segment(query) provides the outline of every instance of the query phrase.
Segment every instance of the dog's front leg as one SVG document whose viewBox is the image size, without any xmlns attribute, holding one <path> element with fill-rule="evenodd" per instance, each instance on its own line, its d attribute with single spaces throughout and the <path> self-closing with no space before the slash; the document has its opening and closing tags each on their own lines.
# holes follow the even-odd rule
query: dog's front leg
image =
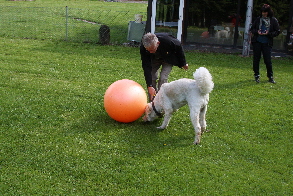
<svg viewBox="0 0 293 196">
<path fill-rule="evenodd" d="M 160 129 L 165 129 L 168 125 L 170 121 L 172 114 L 171 113 L 167 113 L 164 115 L 164 119 L 162 125 L 159 127 L 156 128 Z"/>
</svg>

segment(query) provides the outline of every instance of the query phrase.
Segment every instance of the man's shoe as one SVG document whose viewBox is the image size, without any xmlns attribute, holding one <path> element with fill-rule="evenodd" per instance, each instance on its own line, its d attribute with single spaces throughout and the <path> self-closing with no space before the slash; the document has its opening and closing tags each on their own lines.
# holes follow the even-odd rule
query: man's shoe
<svg viewBox="0 0 293 196">
<path fill-rule="evenodd" d="M 255 76 L 255 80 L 257 84 L 258 83 L 260 82 L 260 77 L 259 76 Z"/>
<path fill-rule="evenodd" d="M 269 80 L 267 80 L 271 83 L 276 84 L 276 83 L 273 78 L 269 78 Z"/>
</svg>

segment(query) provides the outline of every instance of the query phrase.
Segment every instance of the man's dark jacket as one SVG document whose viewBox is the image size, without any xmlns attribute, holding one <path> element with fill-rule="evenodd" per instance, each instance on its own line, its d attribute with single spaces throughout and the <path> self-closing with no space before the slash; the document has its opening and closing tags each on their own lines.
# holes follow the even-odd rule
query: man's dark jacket
<svg viewBox="0 0 293 196">
<path fill-rule="evenodd" d="M 170 35 L 166 33 L 155 33 L 160 43 L 157 49 L 156 54 L 160 54 L 159 55 L 163 60 L 165 62 L 169 64 L 177 66 L 181 68 L 186 65 L 186 61 L 184 52 L 180 41 L 171 35 Z M 152 69 L 152 62 L 155 58 L 155 54 L 149 53 L 141 43 L 140 50 L 141 57 L 142 63 L 142 67 L 144 71 L 144 74 L 147 86 L 150 86 L 152 83 L 152 77 L 151 73 Z"/>
<path fill-rule="evenodd" d="M 273 38 L 279 35 L 280 34 L 280 30 L 278 22 L 276 18 L 275 17 L 271 17 L 270 20 L 270 25 L 269 32 L 267 36 L 268 36 L 268 44 L 269 46 L 273 46 Z M 252 33 L 252 37 L 251 41 L 252 43 L 257 42 L 257 37 L 259 36 L 258 32 L 260 24 L 260 21 L 261 17 L 258 17 L 253 23 L 250 29 L 251 33 Z"/>
</svg>

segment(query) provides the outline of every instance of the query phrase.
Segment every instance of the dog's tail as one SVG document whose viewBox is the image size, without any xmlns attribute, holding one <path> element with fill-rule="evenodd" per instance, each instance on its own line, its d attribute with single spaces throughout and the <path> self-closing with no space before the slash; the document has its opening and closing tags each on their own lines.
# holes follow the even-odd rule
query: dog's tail
<svg viewBox="0 0 293 196">
<path fill-rule="evenodd" d="M 204 67 L 199 67 L 193 74 L 194 78 L 198 87 L 199 87 L 201 93 L 203 94 L 207 94 L 209 93 L 213 90 L 214 84 L 212 80 L 212 77 L 209 71 Z"/>
</svg>

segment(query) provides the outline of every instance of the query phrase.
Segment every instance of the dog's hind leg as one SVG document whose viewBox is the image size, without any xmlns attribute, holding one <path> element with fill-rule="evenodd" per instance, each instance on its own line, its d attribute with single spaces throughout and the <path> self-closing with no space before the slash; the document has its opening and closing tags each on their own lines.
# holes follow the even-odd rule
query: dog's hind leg
<svg viewBox="0 0 293 196">
<path fill-rule="evenodd" d="M 202 133 L 206 131 L 207 131 L 206 128 L 206 119 L 205 117 L 207 109 L 207 105 L 206 105 L 202 108 L 201 108 L 199 116 L 199 121 L 201 129 L 201 131 Z"/>
<path fill-rule="evenodd" d="M 195 137 L 194 144 L 198 144 L 200 143 L 201 135 L 201 127 L 199 121 L 199 111 L 194 108 L 190 107 L 190 118 L 194 128 L 195 132 Z"/>
</svg>

